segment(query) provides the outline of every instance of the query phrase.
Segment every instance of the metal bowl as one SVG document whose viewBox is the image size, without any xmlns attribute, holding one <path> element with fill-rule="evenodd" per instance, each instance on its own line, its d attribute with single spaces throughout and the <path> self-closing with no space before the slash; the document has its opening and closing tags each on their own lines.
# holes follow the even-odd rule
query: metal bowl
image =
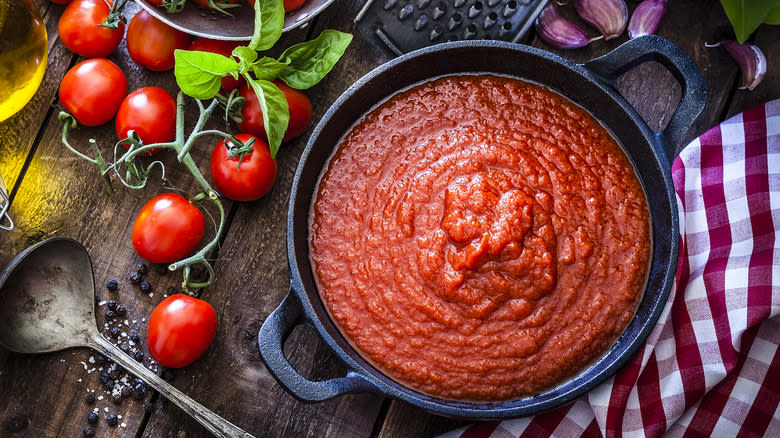
<svg viewBox="0 0 780 438">
<path fill-rule="evenodd" d="M 169 13 L 146 0 L 136 0 L 140 5 L 152 15 L 170 26 L 195 36 L 221 40 L 246 41 L 250 40 L 253 32 L 254 22 L 254 15 L 252 7 L 246 2 L 242 0 L 239 6 L 228 10 L 233 16 L 205 10 L 193 2 L 187 2 L 180 13 Z M 283 31 L 288 31 L 302 26 L 331 4 L 335 0 L 307 0 L 300 8 L 285 15 Z"/>
</svg>

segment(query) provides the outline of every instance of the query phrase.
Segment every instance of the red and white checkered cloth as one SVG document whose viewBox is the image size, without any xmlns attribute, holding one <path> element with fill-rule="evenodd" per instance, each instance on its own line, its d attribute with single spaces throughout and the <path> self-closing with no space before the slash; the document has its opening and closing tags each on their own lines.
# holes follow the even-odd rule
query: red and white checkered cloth
<svg viewBox="0 0 780 438">
<path fill-rule="evenodd" d="M 446 434 L 440 438 L 478 438 L 602 436 L 649 436 L 780 437 L 780 250 L 780 100 L 775 100 L 729 119 L 689 144 L 674 162 L 672 169 L 681 225 L 681 246 L 676 285 L 654 331 L 634 358 L 614 376 L 572 404 L 536 416 L 498 422 L 477 423 Z"/>
</svg>

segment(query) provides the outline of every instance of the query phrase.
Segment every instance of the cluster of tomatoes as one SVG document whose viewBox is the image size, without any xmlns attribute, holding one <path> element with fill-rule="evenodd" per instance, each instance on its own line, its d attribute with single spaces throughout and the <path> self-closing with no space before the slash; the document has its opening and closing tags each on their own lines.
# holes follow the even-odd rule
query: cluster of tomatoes
<svg viewBox="0 0 780 438">
<path fill-rule="evenodd" d="M 111 3 L 103 0 L 52 0 L 67 5 L 58 24 L 59 38 L 68 49 L 86 58 L 66 73 L 59 86 L 59 99 L 62 106 L 83 126 L 100 126 L 114 119 L 118 141 L 125 139 L 133 129 L 144 144 L 171 142 L 175 138 L 177 109 L 175 100 L 166 90 L 151 85 L 127 93 L 127 79 L 120 67 L 105 58 L 115 50 L 124 37 L 129 55 L 136 64 L 154 71 L 165 71 L 174 68 L 174 49 L 207 51 L 229 56 L 240 43 L 196 38 L 167 25 L 144 10 L 138 11 L 127 26 L 118 20 L 113 29 L 102 25 L 114 13 Z M 242 78 L 225 77 L 221 83 L 227 92 L 235 90 L 247 100 L 242 109 L 243 122 L 236 125 L 241 132 L 234 136 L 245 143 L 253 139 L 252 149 L 238 156 L 229 155 L 234 146 L 226 139 L 214 147 L 210 162 L 211 177 L 217 190 L 226 197 L 239 201 L 252 201 L 264 196 L 271 188 L 277 175 L 277 164 L 267 144 L 261 107 L 255 94 Z M 206 230 L 203 213 L 184 197 L 174 193 L 163 193 L 151 199 L 142 209 L 133 225 L 132 242 L 139 256 L 154 263 L 170 263 L 181 259 L 196 250 Z M 163 300 L 152 313 L 147 331 L 149 352 L 159 364 L 171 367 L 187 366 L 204 352 L 216 333 L 216 315 L 212 307 L 204 301 L 177 293 Z M 287 99 L 291 119 L 283 140 L 289 140 L 302 134 L 311 122 L 312 114 L 311 102 L 305 94 L 280 82 L 275 82 Z"/>
</svg>

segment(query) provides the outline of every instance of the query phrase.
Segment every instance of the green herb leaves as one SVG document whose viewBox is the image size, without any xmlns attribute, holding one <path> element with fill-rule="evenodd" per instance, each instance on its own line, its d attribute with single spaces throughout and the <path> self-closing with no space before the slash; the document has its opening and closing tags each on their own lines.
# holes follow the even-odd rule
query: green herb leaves
<svg viewBox="0 0 780 438">
<path fill-rule="evenodd" d="M 291 46 L 283 52 L 279 58 L 280 62 L 287 64 L 287 68 L 280 73 L 279 78 L 293 88 L 302 90 L 310 88 L 321 80 L 332 68 L 345 51 L 352 39 L 352 35 L 332 30 L 324 30 L 316 39 Z"/>
<path fill-rule="evenodd" d="M 263 113 L 263 120 L 272 156 L 276 156 L 289 122 L 289 112 L 284 94 L 271 82 L 277 79 L 298 90 L 308 89 L 321 81 L 341 57 L 352 40 L 352 35 L 333 30 L 325 30 L 315 39 L 294 45 L 286 49 L 278 59 L 264 56 L 259 58 L 257 51 L 269 50 L 280 38 L 283 29 L 284 13 L 283 0 L 255 0 L 255 27 L 253 37 L 247 46 L 237 47 L 232 54 L 237 60 L 213 53 L 196 51 L 176 50 L 174 71 L 178 85 L 185 94 L 201 100 L 214 98 L 220 90 L 222 77 L 230 75 L 236 78 L 240 75 L 244 77 L 257 96 Z"/>
<path fill-rule="evenodd" d="M 178 85 L 184 93 L 198 99 L 209 99 L 215 97 L 221 86 L 221 78 L 229 74 L 237 78 L 239 64 L 234 60 L 215 53 L 183 50 L 174 50 L 175 64 L 174 71 Z"/>
<path fill-rule="evenodd" d="M 761 23 L 776 24 L 780 24 L 780 0 L 720 0 L 723 7 L 734 29 L 736 37 L 739 43 L 744 43 L 747 39 L 757 28 Z"/>
</svg>

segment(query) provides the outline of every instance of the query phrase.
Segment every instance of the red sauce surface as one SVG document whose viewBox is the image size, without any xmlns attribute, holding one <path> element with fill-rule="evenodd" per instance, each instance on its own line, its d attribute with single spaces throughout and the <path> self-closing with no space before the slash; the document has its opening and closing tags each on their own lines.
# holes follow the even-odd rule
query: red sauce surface
<svg viewBox="0 0 780 438">
<path fill-rule="evenodd" d="M 538 393 L 571 376 L 608 350 L 630 321 L 641 297 L 649 262 L 650 226 L 644 194 L 630 162 L 608 132 L 582 108 L 541 86 L 510 78 L 487 75 L 462 75 L 436 79 L 401 92 L 371 111 L 345 136 L 323 174 L 311 212 L 310 255 L 321 296 L 342 332 L 365 358 L 390 377 L 418 391 L 448 399 L 476 401 L 503 401 Z"/>
</svg>

